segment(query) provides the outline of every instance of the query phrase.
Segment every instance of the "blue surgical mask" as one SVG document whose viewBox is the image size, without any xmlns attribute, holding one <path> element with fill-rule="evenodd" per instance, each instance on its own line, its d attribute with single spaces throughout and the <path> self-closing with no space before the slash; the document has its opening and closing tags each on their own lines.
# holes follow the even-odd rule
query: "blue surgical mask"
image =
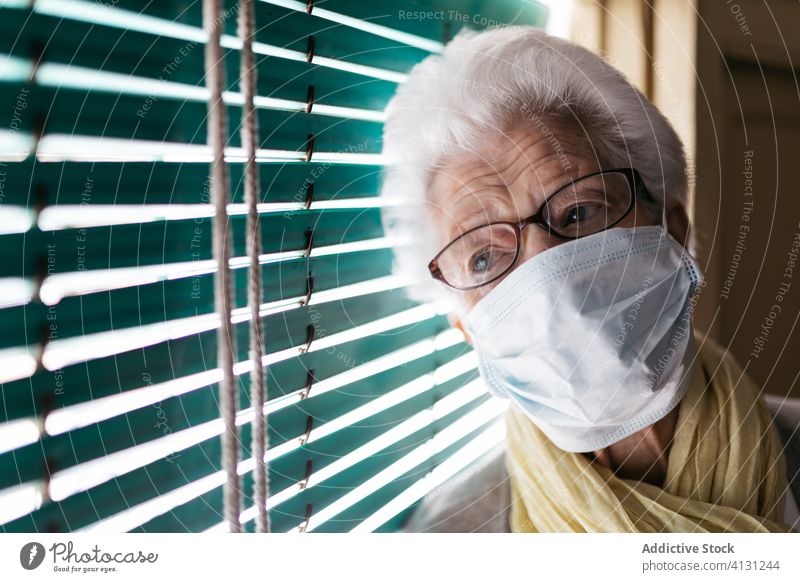
<svg viewBox="0 0 800 582">
<path fill-rule="evenodd" d="M 665 417 L 678 403 L 688 388 L 694 355 L 691 318 L 692 299 L 704 279 L 698 264 L 661 225 L 629 228 L 614 228 L 549 248 L 520 265 L 476 304 L 464 321 L 478 355 L 480 371 L 492 394 L 513 400 L 559 449 L 571 452 L 587 452 L 604 448 Z"/>
</svg>

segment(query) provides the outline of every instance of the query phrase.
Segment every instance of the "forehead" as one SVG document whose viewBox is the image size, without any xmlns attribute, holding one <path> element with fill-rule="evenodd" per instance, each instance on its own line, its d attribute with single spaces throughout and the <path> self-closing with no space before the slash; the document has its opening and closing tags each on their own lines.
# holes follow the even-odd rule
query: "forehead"
<svg viewBox="0 0 800 582">
<path fill-rule="evenodd" d="M 529 120 L 514 127 L 510 132 L 490 137 L 484 146 L 473 152 L 461 152 L 443 161 L 434 173 L 429 184 L 429 199 L 433 204 L 440 243 L 449 241 L 460 232 L 487 222 L 502 220 L 519 220 L 533 213 L 548 195 L 572 179 L 600 169 L 600 164 L 589 140 L 578 126 L 564 123 L 535 124 Z"/>
</svg>

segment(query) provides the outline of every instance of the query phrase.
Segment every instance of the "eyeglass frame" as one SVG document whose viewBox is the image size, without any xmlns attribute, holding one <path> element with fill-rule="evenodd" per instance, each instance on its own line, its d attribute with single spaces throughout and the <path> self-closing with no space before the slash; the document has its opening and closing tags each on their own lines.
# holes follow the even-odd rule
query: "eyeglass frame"
<svg viewBox="0 0 800 582">
<path fill-rule="evenodd" d="M 652 201 L 656 201 L 647 188 L 639 172 L 634 168 L 617 168 L 613 169 L 602 170 L 579 177 L 562 186 L 548 196 L 542 203 L 533 215 L 519 221 L 499 221 L 487 223 L 471 228 L 449 242 L 445 247 L 440 250 L 428 264 L 428 268 L 433 278 L 457 291 L 470 291 L 487 285 L 503 277 L 516 267 L 521 253 L 521 247 L 522 231 L 530 224 L 536 224 L 550 235 L 563 240 L 573 240 L 592 235 L 586 234 L 574 236 L 564 235 L 554 231 L 543 217 L 543 212 L 550 200 L 577 182 L 598 175 L 616 173 L 623 174 L 627 180 L 632 195 L 627 209 L 614 221 L 603 229 L 592 234 L 611 228 L 627 217 L 635 205 L 637 197 L 641 192 Z M 473 286 L 460 288 L 449 283 L 441 272 L 438 262 L 441 255 L 457 242 L 474 231 L 494 225 L 508 225 L 514 229 L 516 238 L 516 254 L 508 268 L 491 279 Z"/>
</svg>

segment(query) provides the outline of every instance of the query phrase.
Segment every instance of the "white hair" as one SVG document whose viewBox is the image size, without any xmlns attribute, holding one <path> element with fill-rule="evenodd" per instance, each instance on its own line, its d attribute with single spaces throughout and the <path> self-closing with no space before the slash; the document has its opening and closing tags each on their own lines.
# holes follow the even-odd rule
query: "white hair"
<svg viewBox="0 0 800 582">
<path fill-rule="evenodd" d="M 532 27 L 514 26 L 479 32 L 463 29 L 443 50 L 416 65 L 388 105 L 383 135 L 383 151 L 387 159 L 381 193 L 386 198 L 402 198 L 402 205 L 387 204 L 383 214 L 386 232 L 408 239 L 411 243 L 395 248 L 395 270 L 419 282 L 409 287 L 409 295 L 417 301 L 446 300 L 452 295 L 427 272 L 427 264 L 437 251 L 429 184 L 435 168 L 456 150 L 477 151 L 490 132 L 504 131 L 523 118 L 533 120 L 545 134 L 548 130 L 544 120 L 565 120 L 587 136 L 601 164 L 638 169 L 657 207 L 686 203 L 687 189 L 686 165 L 681 141 L 666 119 L 621 73 L 591 51 Z"/>
</svg>

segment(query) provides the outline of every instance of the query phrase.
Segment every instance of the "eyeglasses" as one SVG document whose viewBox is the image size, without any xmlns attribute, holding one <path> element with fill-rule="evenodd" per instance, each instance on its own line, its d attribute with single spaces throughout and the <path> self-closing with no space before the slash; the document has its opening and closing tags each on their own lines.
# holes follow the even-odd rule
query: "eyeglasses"
<svg viewBox="0 0 800 582">
<path fill-rule="evenodd" d="M 597 233 L 613 226 L 630 213 L 638 194 L 652 199 L 637 171 L 631 167 L 596 172 L 574 180 L 547 197 L 535 214 L 518 222 L 494 222 L 470 229 L 444 247 L 429 264 L 429 270 L 434 278 L 457 290 L 464 291 L 475 289 L 498 280 L 514 268 L 520 256 L 521 233 L 530 224 L 537 224 L 552 236 L 564 240 L 572 240 Z"/>
</svg>

